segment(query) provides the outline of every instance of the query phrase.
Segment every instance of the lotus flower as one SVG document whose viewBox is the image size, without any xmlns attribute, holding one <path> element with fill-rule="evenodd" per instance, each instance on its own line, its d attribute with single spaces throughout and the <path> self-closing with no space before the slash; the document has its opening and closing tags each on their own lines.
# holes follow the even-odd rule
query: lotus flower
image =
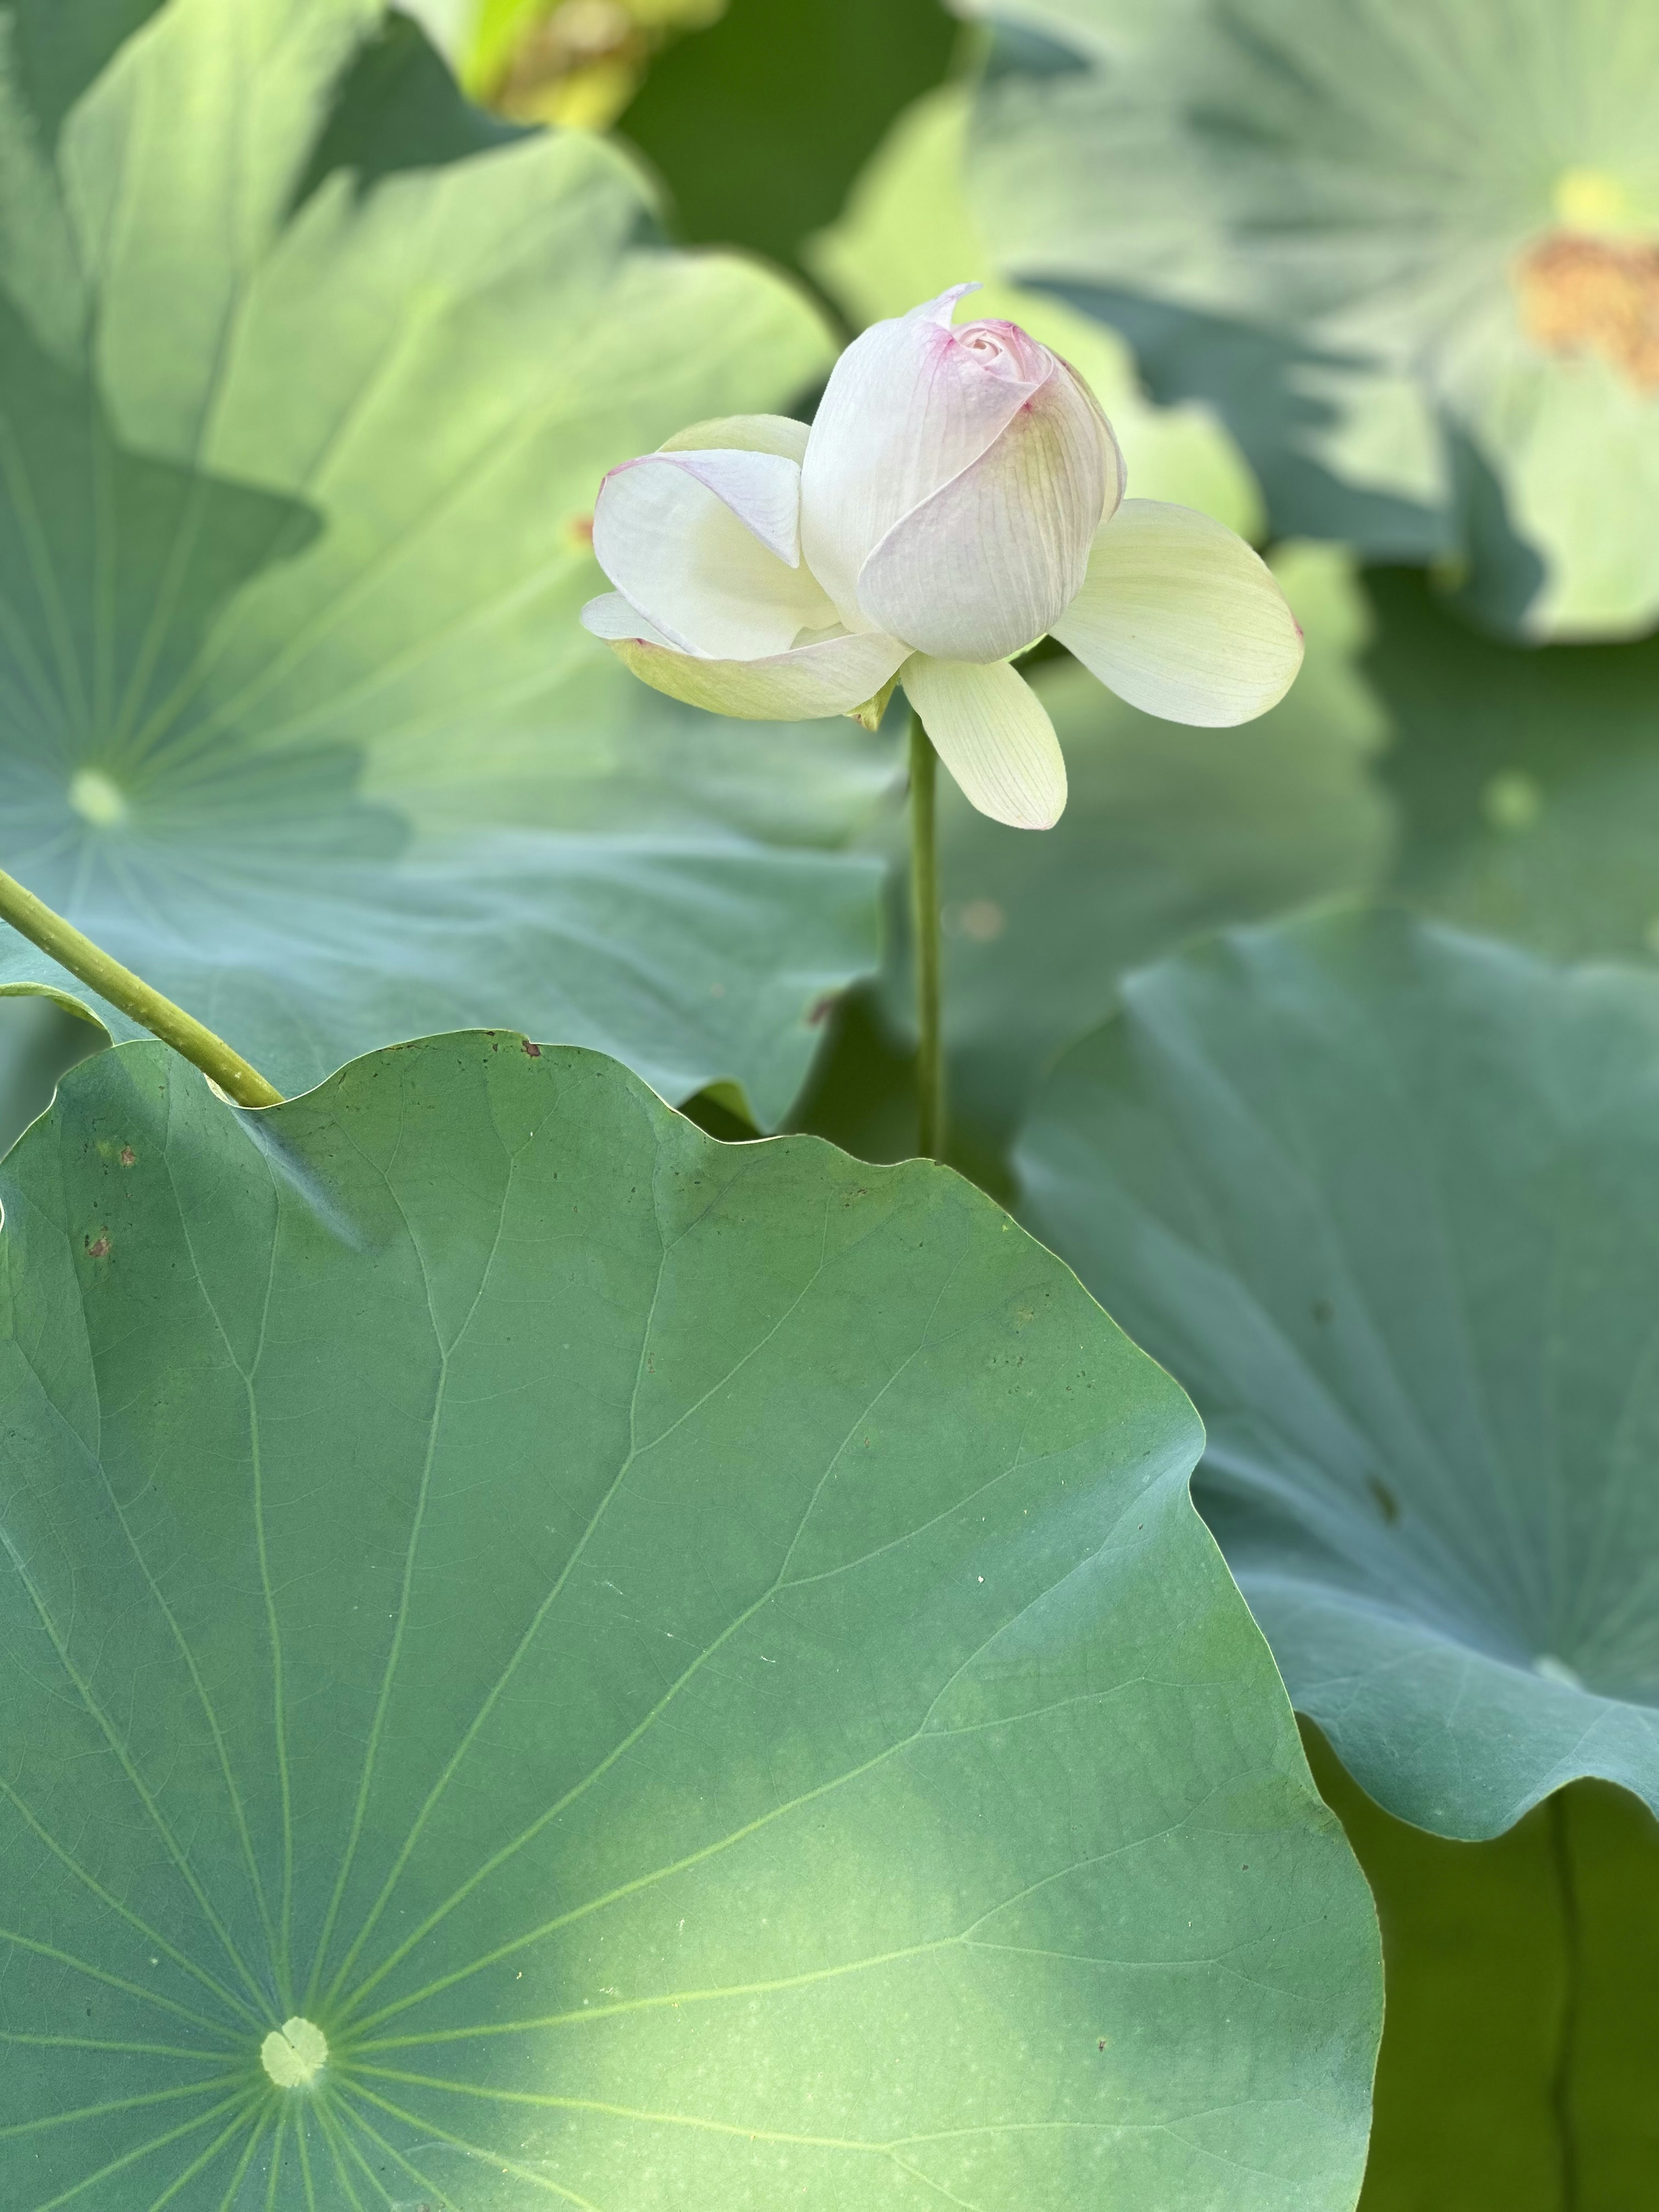
<svg viewBox="0 0 1659 2212">
<path fill-rule="evenodd" d="M 1164 502 L 1124 499 L 1124 465 L 1109 424 L 1086 386 L 1061 358 L 1006 321 L 951 325 L 962 284 L 902 317 L 873 325 L 840 356 L 811 428 L 779 416 L 743 416 L 698 425 L 605 477 L 594 515 L 593 550 L 617 590 L 588 604 L 581 619 L 643 680 L 671 696 L 732 717 L 777 720 L 853 714 L 872 728 L 896 678 L 937 751 L 974 806 L 995 819 L 1024 829 L 1051 827 L 1066 805 L 1065 763 L 1048 714 L 1010 661 L 1050 632 L 1111 690 L 1152 715 L 1210 726 L 1248 721 L 1282 697 L 1301 664 L 1301 635 L 1268 569 L 1239 538 L 1201 513 Z"/>
</svg>

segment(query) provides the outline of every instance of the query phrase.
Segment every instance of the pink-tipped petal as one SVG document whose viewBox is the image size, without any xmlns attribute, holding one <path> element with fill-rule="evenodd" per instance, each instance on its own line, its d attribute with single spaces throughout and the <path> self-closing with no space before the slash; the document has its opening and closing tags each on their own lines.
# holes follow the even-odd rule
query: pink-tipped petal
<svg viewBox="0 0 1659 2212">
<path fill-rule="evenodd" d="M 1068 788 L 1063 756 L 1048 713 L 1024 679 L 1006 662 L 984 665 L 941 660 L 918 654 L 904 663 L 900 679 L 940 759 L 976 810 L 1013 828 L 1038 830 L 1052 827 L 1064 810 Z"/>
<path fill-rule="evenodd" d="M 898 520 L 962 472 L 984 453 L 1049 373 L 1051 356 L 1012 325 L 986 324 L 955 331 L 948 321 L 959 287 L 900 319 L 875 324 L 845 350 L 836 366 L 813 422 L 802 471 L 802 542 L 805 558 L 835 601 L 848 629 L 872 627 L 858 603 L 857 580 L 866 557 Z"/>
<path fill-rule="evenodd" d="M 1042 386 L 1024 403 L 991 447 L 957 477 L 896 523 L 869 557 L 857 580 L 860 602 L 866 619 L 930 655 L 951 660 L 991 662 L 1018 651 L 1047 632 L 1083 588 L 1095 531 L 1121 495 L 1122 469 L 1116 442 L 1092 395 L 1069 368 L 1057 360 Z"/>
<path fill-rule="evenodd" d="M 1054 635 L 1112 691 L 1145 713 L 1189 725 L 1226 727 L 1252 720 L 1279 702 L 1292 683 L 1303 660 L 1302 635 L 1276 581 L 1257 554 L 1225 526 L 1198 511 L 1164 502 L 1131 499 L 1097 532 L 1083 589 L 1053 629 Z"/>
</svg>

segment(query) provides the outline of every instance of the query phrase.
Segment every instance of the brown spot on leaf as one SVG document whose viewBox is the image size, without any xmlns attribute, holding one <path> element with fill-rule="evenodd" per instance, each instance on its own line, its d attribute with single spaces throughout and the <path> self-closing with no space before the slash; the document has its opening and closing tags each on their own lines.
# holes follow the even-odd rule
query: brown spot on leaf
<svg viewBox="0 0 1659 2212">
<path fill-rule="evenodd" d="M 88 1255 L 91 1259 L 99 1260 L 107 1256 L 111 1249 L 111 1242 L 106 1232 L 100 1231 L 95 1237 L 88 1237 L 84 1244 Z"/>
<path fill-rule="evenodd" d="M 136 1154 L 131 1146 L 123 1146 L 118 1155 L 119 1164 L 123 1168 L 131 1168 L 136 1163 Z"/>
<path fill-rule="evenodd" d="M 592 514 L 589 513 L 572 518 L 568 526 L 568 534 L 574 543 L 585 550 L 592 550 L 594 532 L 594 520 Z"/>
<path fill-rule="evenodd" d="M 841 994 L 832 991 L 821 996 L 807 1014 L 807 1024 L 815 1027 L 821 1025 L 830 1015 L 839 1004 Z"/>
<path fill-rule="evenodd" d="M 1597 354 L 1636 389 L 1644 392 L 1659 392 L 1659 245 L 1646 240 L 1608 239 L 1558 231 L 1533 246 L 1516 265 L 1515 282 L 1523 326 L 1531 340 L 1546 351 L 1564 356 Z"/>
<path fill-rule="evenodd" d="M 538 1058 L 542 1055 L 539 1045 L 526 1038 L 522 1041 L 522 1050 L 525 1054 L 532 1058 Z"/>
<path fill-rule="evenodd" d="M 1392 1526 L 1400 1520 L 1401 1510 L 1397 1498 L 1389 1487 L 1376 1474 L 1366 1476 L 1366 1486 L 1376 1504 L 1385 1522 Z"/>
</svg>

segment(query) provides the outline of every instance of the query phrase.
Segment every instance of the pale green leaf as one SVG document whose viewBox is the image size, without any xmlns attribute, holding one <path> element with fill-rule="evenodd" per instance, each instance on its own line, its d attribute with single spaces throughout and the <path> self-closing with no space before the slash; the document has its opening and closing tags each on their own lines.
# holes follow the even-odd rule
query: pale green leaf
<svg viewBox="0 0 1659 2212">
<path fill-rule="evenodd" d="M 783 404 L 828 359 L 823 325 L 797 292 L 751 263 L 652 245 L 645 187 L 618 153 L 587 136 L 514 132 L 466 109 L 412 25 L 364 0 L 172 0 L 127 42 L 52 131 L 25 60 L 58 55 L 59 9 L 21 0 L 1 141 L 33 179 L 4 258 L 0 325 L 0 774 L 9 868 L 137 970 L 226 1035 L 283 1089 L 301 1087 L 365 1047 L 459 1022 L 498 1021 L 616 1051 L 673 1095 L 733 1079 L 769 1121 L 781 1115 L 807 1066 L 823 998 L 874 962 L 874 879 L 867 862 L 836 851 L 886 772 L 859 733 L 743 732 L 660 707 L 579 629 L 578 609 L 602 583 L 585 534 L 601 474 L 696 418 Z M 0 982 L 66 984 L 31 948 L 6 937 Z"/>
<path fill-rule="evenodd" d="M 1377 554 L 1455 554 L 1473 607 L 1494 625 L 1536 637 L 1638 635 L 1659 619 L 1659 544 L 1649 520 L 1659 487 L 1659 365 L 1651 338 L 1659 214 L 1659 13 L 1625 0 L 1405 0 L 1389 7 L 1345 0 L 1021 0 L 1014 19 L 1026 27 L 991 75 L 975 134 L 977 205 L 1003 269 L 1092 307 L 1135 341 L 1156 390 L 1212 398 L 1262 476 L 1277 529 L 1341 535 Z M 1034 25 L 1055 43 L 1029 45 Z"/>
</svg>

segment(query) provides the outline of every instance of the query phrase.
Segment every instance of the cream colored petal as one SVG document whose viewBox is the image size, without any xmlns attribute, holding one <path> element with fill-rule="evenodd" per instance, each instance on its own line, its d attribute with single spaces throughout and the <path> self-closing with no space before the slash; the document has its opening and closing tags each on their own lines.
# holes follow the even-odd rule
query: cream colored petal
<svg viewBox="0 0 1659 2212">
<path fill-rule="evenodd" d="M 647 455 L 610 472 L 601 488 L 592 526 L 594 553 L 612 583 L 676 645 L 711 656 L 752 659 L 787 649 L 802 629 L 822 629 L 836 623 L 836 610 L 809 572 L 798 563 L 799 467 L 787 457 L 752 452 L 701 449 L 684 453 Z"/>
<path fill-rule="evenodd" d="M 851 713 L 879 692 L 905 657 L 906 649 L 899 641 L 876 635 L 842 635 L 755 659 L 710 659 L 684 653 L 643 636 L 629 637 L 610 633 L 607 641 L 633 673 L 658 690 L 702 709 L 740 719 L 781 720 L 817 719 Z"/>
<path fill-rule="evenodd" d="M 1193 509 L 1157 501 L 1129 500 L 1097 534 L 1083 590 L 1053 627 L 1053 634 L 1109 688 L 1130 704 L 1164 719 L 1203 726 L 1231 726 L 1255 718 L 1282 699 L 1301 667 L 1302 635 L 1273 574 L 1256 554 L 1224 526 Z"/>
<path fill-rule="evenodd" d="M 775 454 L 800 464 L 804 458 L 810 434 L 809 425 L 772 414 L 720 417 L 689 427 L 665 441 L 658 451 L 667 453 L 720 449 Z"/>
<path fill-rule="evenodd" d="M 1024 678 L 1006 663 L 984 665 L 948 661 L 917 654 L 904 663 L 900 679 L 939 757 L 976 810 L 1012 827 L 1039 830 L 1053 826 L 1065 808 L 1068 787 L 1063 757 L 1048 713 Z"/>
</svg>

